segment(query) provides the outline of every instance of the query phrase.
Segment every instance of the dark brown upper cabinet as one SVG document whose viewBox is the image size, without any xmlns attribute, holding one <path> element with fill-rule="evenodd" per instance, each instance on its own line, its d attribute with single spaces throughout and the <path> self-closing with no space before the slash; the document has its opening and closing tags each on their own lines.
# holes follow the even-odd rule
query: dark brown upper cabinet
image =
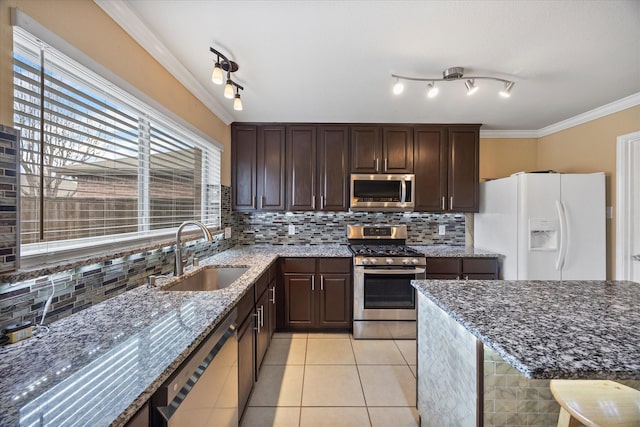
<svg viewBox="0 0 640 427">
<path fill-rule="evenodd" d="M 343 211 L 348 209 L 348 128 L 339 126 L 301 126 L 287 126 L 287 209 L 301 211 L 317 210 L 336 211 Z"/>
<path fill-rule="evenodd" d="M 449 144 L 448 183 L 449 210 L 455 212 L 477 212 L 479 208 L 479 125 L 461 126 L 449 126 L 448 138 Z"/>
<path fill-rule="evenodd" d="M 349 206 L 349 131 L 347 126 L 320 126 L 318 130 L 318 143 L 317 147 L 318 161 L 318 192 L 320 200 L 316 210 L 331 211 L 347 211 Z"/>
<path fill-rule="evenodd" d="M 316 126 L 287 126 L 287 133 L 286 151 L 287 159 L 287 177 L 286 181 L 287 185 L 287 210 L 303 210 L 307 211 L 316 209 L 316 166 Z"/>
<path fill-rule="evenodd" d="M 477 212 L 479 207 L 479 125 L 457 125 L 455 126 L 421 126 L 414 129 L 415 136 L 414 143 L 414 167 L 416 178 L 416 193 L 415 210 L 429 212 Z"/>
<path fill-rule="evenodd" d="M 232 125 L 232 141 L 231 148 L 232 166 L 231 170 L 232 174 L 231 178 L 233 187 L 232 194 L 232 208 L 235 210 L 255 210 L 257 206 L 257 147 L 258 135 L 256 126 L 246 125 Z"/>
<path fill-rule="evenodd" d="M 413 132 L 412 127 L 400 126 L 381 127 L 377 126 L 357 126 L 351 128 L 351 173 L 413 173 Z"/>
<path fill-rule="evenodd" d="M 232 206 L 234 210 L 244 211 L 257 210 L 285 210 L 285 126 L 262 126 L 235 124 L 232 127 L 232 175 L 233 189 Z"/>
</svg>

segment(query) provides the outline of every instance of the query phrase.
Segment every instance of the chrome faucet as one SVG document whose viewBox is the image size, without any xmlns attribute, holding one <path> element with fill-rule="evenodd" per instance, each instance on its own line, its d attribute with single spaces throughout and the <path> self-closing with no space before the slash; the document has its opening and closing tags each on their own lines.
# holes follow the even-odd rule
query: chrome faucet
<svg viewBox="0 0 640 427">
<path fill-rule="evenodd" d="M 182 223 L 178 228 L 176 234 L 175 264 L 174 272 L 175 276 L 179 276 L 183 274 L 184 270 L 184 264 L 185 260 L 182 259 L 181 236 L 183 230 L 186 226 L 193 225 L 200 227 L 202 229 L 204 238 L 208 241 L 212 241 L 213 239 L 212 235 L 205 225 L 199 221 L 190 220 Z"/>
</svg>

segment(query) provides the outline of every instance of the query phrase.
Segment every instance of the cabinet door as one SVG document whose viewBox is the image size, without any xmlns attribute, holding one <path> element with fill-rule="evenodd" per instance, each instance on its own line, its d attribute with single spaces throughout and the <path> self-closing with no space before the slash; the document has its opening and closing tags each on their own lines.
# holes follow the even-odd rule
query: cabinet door
<svg viewBox="0 0 640 427">
<path fill-rule="evenodd" d="M 319 321 L 318 326 L 321 328 L 349 328 L 351 324 L 351 276 L 347 274 L 320 274 L 319 313 Z"/>
<path fill-rule="evenodd" d="M 232 161 L 232 206 L 233 210 L 255 210 L 257 206 L 257 174 L 256 170 L 257 164 L 257 127 L 248 125 L 232 125 L 232 132 L 231 153 Z"/>
<path fill-rule="evenodd" d="M 415 211 L 437 212 L 446 210 L 448 153 L 447 145 L 447 131 L 445 127 L 437 127 L 417 127 L 414 131 L 414 157 L 415 189 Z"/>
<path fill-rule="evenodd" d="M 254 317 L 250 314 L 240 326 L 237 337 L 238 341 L 238 406 L 238 412 L 239 418 L 242 416 L 254 383 L 254 332 L 253 328 L 254 322 Z"/>
<path fill-rule="evenodd" d="M 377 173 L 382 171 L 382 146 L 380 134 L 380 128 L 376 126 L 363 126 L 359 127 L 352 127 L 350 134 L 351 158 L 351 173 Z"/>
<path fill-rule="evenodd" d="M 410 127 L 385 127 L 383 130 L 383 152 L 381 169 L 385 173 L 413 173 L 414 169 L 414 150 L 413 129 Z"/>
<path fill-rule="evenodd" d="M 316 210 L 316 181 L 316 126 L 289 126 L 287 129 L 286 153 L 287 157 L 287 209 L 301 211 Z"/>
<path fill-rule="evenodd" d="M 261 126 L 259 131 L 257 161 L 258 179 L 257 178 L 258 188 L 258 208 L 264 210 L 285 210 L 285 130 L 284 126 Z"/>
<path fill-rule="evenodd" d="M 287 273 L 284 277 L 285 299 L 285 328 L 292 329 L 308 329 L 313 326 L 315 317 L 314 308 L 315 274 L 296 274 L 288 275 Z"/>
<path fill-rule="evenodd" d="M 449 137 L 449 152 L 448 179 L 449 210 L 456 212 L 479 212 L 479 126 L 457 126 L 449 128 L 448 139 Z"/>
<path fill-rule="evenodd" d="M 347 127 L 334 126 L 336 127 L 320 127 L 319 131 L 317 151 L 318 163 L 318 189 L 317 193 L 320 197 L 319 204 L 315 209 L 326 211 L 344 211 L 348 210 L 349 196 L 349 136 Z"/>
<path fill-rule="evenodd" d="M 270 304 L 268 302 L 268 293 L 266 290 L 258 300 L 255 307 L 256 321 L 256 367 L 255 371 L 256 377 L 255 376 L 256 381 L 265 355 L 269 345 L 269 334 L 268 323 L 270 316 L 269 312 L 270 308 Z"/>
</svg>

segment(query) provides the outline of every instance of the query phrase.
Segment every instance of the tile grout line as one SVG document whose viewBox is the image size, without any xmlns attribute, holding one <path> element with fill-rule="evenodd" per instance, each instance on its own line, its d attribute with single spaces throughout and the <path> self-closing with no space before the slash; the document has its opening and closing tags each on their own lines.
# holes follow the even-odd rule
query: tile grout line
<svg viewBox="0 0 640 427">
<path fill-rule="evenodd" d="M 358 374 L 358 379 L 360 384 L 364 402 L 366 410 L 369 423 L 369 426 L 372 426 L 371 414 L 370 413 L 368 404 L 366 396 L 362 382 L 361 374 L 360 373 L 358 361 L 356 357 L 354 347 L 353 345 L 352 334 L 348 334 L 350 335 L 350 345 L 353 355 L 357 372 Z"/>
</svg>

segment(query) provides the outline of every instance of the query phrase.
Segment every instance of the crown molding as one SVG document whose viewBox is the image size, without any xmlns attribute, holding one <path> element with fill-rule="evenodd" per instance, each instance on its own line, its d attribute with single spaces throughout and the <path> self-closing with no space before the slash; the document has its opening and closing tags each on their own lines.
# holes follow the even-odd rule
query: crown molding
<svg viewBox="0 0 640 427">
<path fill-rule="evenodd" d="M 538 130 L 484 130 L 480 129 L 480 138 L 505 138 L 503 139 L 512 138 L 538 138 Z"/>
<path fill-rule="evenodd" d="M 586 123 L 635 106 L 640 105 L 640 92 L 639 92 L 594 109 L 540 129 L 538 131 L 538 136 L 539 138 Z"/>
<path fill-rule="evenodd" d="M 214 114 L 227 125 L 236 119 L 221 105 L 193 75 L 163 44 L 123 0 L 93 0 L 96 4 L 120 26 L 173 76 Z"/>
</svg>

